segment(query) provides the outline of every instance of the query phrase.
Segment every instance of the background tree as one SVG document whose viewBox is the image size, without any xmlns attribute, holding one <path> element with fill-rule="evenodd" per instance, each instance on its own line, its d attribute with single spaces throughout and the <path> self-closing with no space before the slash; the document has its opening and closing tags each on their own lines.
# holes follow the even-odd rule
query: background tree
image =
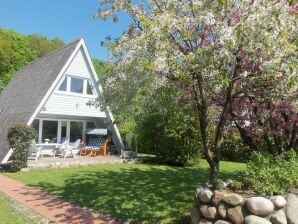
<svg viewBox="0 0 298 224">
<path fill-rule="evenodd" d="M 37 34 L 26 36 L 16 32 L 12 30 L 0 29 L 0 91 L 6 86 L 17 70 L 33 61 L 34 60 L 47 54 L 48 54 L 54 50 L 63 46 L 64 42 L 57 38 L 50 40 L 42 36 Z"/>
<path fill-rule="evenodd" d="M 115 40 L 108 40 L 106 45 L 110 48 L 113 58 L 114 66 L 114 73 L 123 76 L 128 76 L 127 67 L 131 68 L 134 75 L 153 75 L 161 77 L 162 83 L 170 82 L 187 84 L 191 91 L 196 106 L 205 158 L 209 164 L 211 181 L 218 178 L 221 153 L 221 144 L 225 126 L 233 104 L 234 100 L 243 94 L 249 95 L 262 88 L 272 99 L 277 98 L 282 94 L 287 95 L 297 89 L 297 40 L 297 20 L 295 20 L 296 7 L 285 0 L 278 1 L 264 0 L 257 1 L 245 0 L 240 2 L 235 0 L 221 1 L 184 1 L 150 0 L 139 3 L 123 0 L 102 0 L 98 16 L 102 19 L 113 18 L 115 22 L 119 13 L 124 12 L 130 16 L 132 23 L 128 30 L 119 38 Z M 264 83 L 276 87 L 267 92 Z M 115 81 L 118 79 L 113 76 L 111 80 Z"/>
</svg>

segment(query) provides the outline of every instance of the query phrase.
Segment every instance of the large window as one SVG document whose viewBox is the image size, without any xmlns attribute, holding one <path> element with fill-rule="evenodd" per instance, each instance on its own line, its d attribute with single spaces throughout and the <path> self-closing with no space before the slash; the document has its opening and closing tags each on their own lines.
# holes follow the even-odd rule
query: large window
<svg viewBox="0 0 298 224">
<path fill-rule="evenodd" d="M 63 81 L 60 85 L 58 89 L 59 91 L 83 94 L 86 95 L 92 95 L 94 94 L 93 90 L 93 86 L 91 85 L 90 80 L 80 78 L 70 77 L 65 77 Z"/>
<path fill-rule="evenodd" d="M 57 135 L 58 125 L 58 121 L 43 120 L 45 121 L 43 121 L 42 138 L 43 138 L 42 141 L 44 142 L 49 141 L 53 143 L 56 143 L 57 141 Z"/>
<path fill-rule="evenodd" d="M 71 80 L 71 87 L 70 91 L 74 93 L 83 93 L 84 84 L 84 80 L 83 79 L 75 78 L 72 77 Z"/>
<path fill-rule="evenodd" d="M 70 140 L 71 142 L 75 142 L 77 139 L 81 139 L 82 141 L 83 133 L 83 122 L 71 121 L 70 124 Z"/>
</svg>

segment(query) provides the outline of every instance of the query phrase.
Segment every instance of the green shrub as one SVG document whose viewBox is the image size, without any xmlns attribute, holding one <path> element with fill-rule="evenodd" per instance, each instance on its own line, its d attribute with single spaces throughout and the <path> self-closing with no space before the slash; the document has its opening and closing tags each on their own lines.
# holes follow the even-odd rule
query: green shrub
<svg viewBox="0 0 298 224">
<path fill-rule="evenodd" d="M 227 136 L 226 135 L 222 144 L 222 160 L 237 162 L 247 162 L 251 156 L 252 152 L 252 151 L 249 147 L 244 144 L 239 134 L 237 133 L 232 133 Z"/>
<path fill-rule="evenodd" d="M 263 155 L 259 153 L 253 153 L 251 160 L 247 164 L 247 171 L 243 176 L 242 181 L 243 185 L 249 186 L 253 188 L 257 193 L 264 195 L 268 195 L 283 194 L 290 188 L 294 186 L 298 183 L 298 175 L 297 170 L 296 154 L 294 150 L 290 150 L 282 155 L 275 156 L 270 154 Z"/>
<path fill-rule="evenodd" d="M 27 163 L 27 160 L 29 149 L 32 139 L 35 139 L 37 135 L 35 129 L 31 128 L 24 124 L 20 124 L 15 126 L 14 126 L 9 129 L 7 137 L 11 148 L 15 148 L 12 156 L 13 163 L 13 167 L 17 170 L 21 170 L 19 169 L 26 167 Z"/>
</svg>

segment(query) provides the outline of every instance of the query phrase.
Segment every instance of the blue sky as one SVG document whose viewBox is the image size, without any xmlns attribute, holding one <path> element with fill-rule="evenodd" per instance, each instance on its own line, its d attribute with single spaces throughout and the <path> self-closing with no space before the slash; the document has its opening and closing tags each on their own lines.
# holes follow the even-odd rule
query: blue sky
<svg viewBox="0 0 298 224">
<path fill-rule="evenodd" d="M 106 60 L 108 55 L 108 51 L 100 46 L 100 41 L 110 34 L 113 37 L 119 37 L 129 24 L 129 19 L 124 17 L 116 24 L 111 21 L 102 21 L 92 18 L 99 8 L 99 4 L 98 0 L 0 0 L 0 28 L 12 29 L 25 35 L 37 33 L 47 37 L 51 39 L 57 37 L 68 43 L 81 37 L 85 39 L 91 57 Z"/>
</svg>

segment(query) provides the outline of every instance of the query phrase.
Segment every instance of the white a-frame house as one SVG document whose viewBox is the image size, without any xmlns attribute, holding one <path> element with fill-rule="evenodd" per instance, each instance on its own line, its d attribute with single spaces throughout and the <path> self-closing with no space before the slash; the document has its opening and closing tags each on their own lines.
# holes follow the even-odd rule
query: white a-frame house
<svg viewBox="0 0 298 224">
<path fill-rule="evenodd" d="M 110 135 L 119 154 L 123 146 L 117 127 L 114 122 L 111 112 L 107 109 L 96 107 L 89 103 L 96 99 L 102 92 L 101 86 L 98 83 L 98 77 L 94 68 L 86 46 L 83 39 L 79 39 L 30 64 L 19 70 L 9 84 L 0 94 L 0 162 L 10 149 L 6 140 L 8 128 L 19 123 L 24 123 L 35 128 L 38 132 L 38 142 L 41 143 L 49 139 L 53 142 L 60 142 L 65 138 L 70 138 L 70 142 L 78 138 L 82 139 L 86 139 L 86 130 L 97 128 L 97 130 L 103 130 L 107 129 L 107 134 Z"/>
</svg>

